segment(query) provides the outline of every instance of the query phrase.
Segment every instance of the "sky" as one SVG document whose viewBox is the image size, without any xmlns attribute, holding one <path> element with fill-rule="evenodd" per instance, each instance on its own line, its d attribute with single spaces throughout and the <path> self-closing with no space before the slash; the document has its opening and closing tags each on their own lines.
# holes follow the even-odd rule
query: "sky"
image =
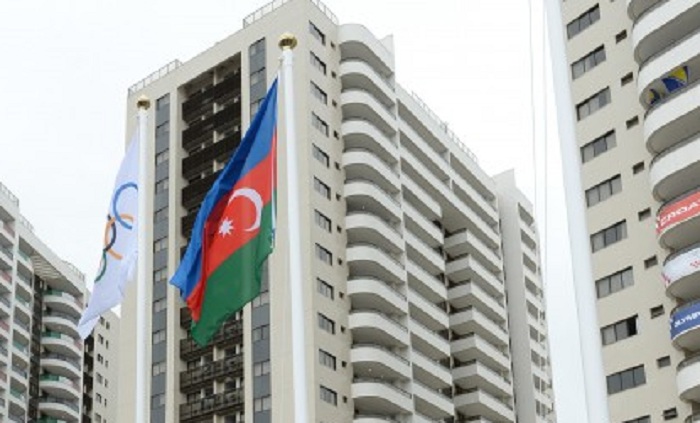
<svg viewBox="0 0 700 423">
<path fill-rule="evenodd" d="M 127 88 L 174 59 L 187 60 L 242 27 L 242 18 L 267 3 L 263 0 L 208 0 L 196 3 L 181 0 L 121 1 L 92 0 L 52 1 L 2 1 L 3 12 L 0 16 L 0 124 L 0 179 L 20 200 L 21 212 L 33 225 L 38 236 L 61 257 L 73 263 L 92 280 L 99 261 L 103 223 L 116 172 L 124 151 Z M 327 4 L 342 23 L 361 22 L 379 37 L 394 34 L 397 82 L 420 96 L 435 111 L 479 158 L 479 163 L 491 175 L 515 167 L 519 187 L 535 203 L 541 236 L 548 248 L 542 263 L 547 283 L 548 312 L 559 422 L 579 422 L 581 393 L 569 380 L 577 380 L 575 341 L 571 331 L 571 299 L 563 281 L 570 280 L 566 232 L 553 100 L 546 92 L 541 0 L 326 0 Z M 530 31 L 531 3 L 535 23 Z"/>
</svg>

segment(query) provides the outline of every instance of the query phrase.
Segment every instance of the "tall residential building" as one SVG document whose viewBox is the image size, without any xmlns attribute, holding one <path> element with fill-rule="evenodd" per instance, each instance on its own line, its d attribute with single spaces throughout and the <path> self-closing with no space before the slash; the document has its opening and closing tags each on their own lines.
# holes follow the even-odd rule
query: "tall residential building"
<svg viewBox="0 0 700 423">
<path fill-rule="evenodd" d="M 101 411 L 106 420 L 93 419 L 91 403 L 94 395 L 105 394 L 106 387 L 92 390 L 82 389 L 92 376 L 93 369 L 82 364 L 88 355 L 85 351 L 88 344 L 84 345 L 77 332 L 77 322 L 82 312 L 86 289 L 83 274 L 68 262 L 62 260 L 37 237 L 28 221 L 20 214 L 19 199 L 0 183 L 0 413 L 3 421 L 18 422 L 115 422 L 116 414 L 114 408 Z M 111 350 L 101 352 L 111 357 L 116 367 L 117 349 L 115 344 Z M 102 331 L 100 336 L 115 342 L 111 331 Z M 115 315 L 111 318 L 116 329 Z"/>
<path fill-rule="evenodd" d="M 293 0 L 272 2 L 244 19 L 244 28 L 186 62 L 173 62 L 129 89 L 127 116 L 135 116 L 136 99 L 144 94 L 153 100 L 148 127 L 150 145 L 148 214 L 153 216 L 153 229 L 148 236 L 153 248 L 143 252 L 153 278 L 148 284 L 149 377 L 147 389 L 151 422 L 288 422 L 293 413 L 291 350 L 286 201 L 287 179 L 278 178 L 278 233 L 275 250 L 265 270 L 263 294 L 226 323 L 208 347 L 198 347 L 186 333 L 191 319 L 177 291 L 167 285 L 188 240 L 200 202 L 241 138 L 279 66 L 278 36 L 289 31 L 297 35 L 294 75 L 299 166 L 307 362 L 310 421 L 328 423 L 427 422 L 554 422 L 536 236 L 531 210 L 511 183 L 503 183 L 507 207 L 499 209 L 499 185 L 478 166 L 475 158 L 422 101 L 396 83 L 392 38 L 378 39 L 363 26 L 355 24 L 339 25 L 335 16 L 318 0 Z M 122 308 L 122 367 L 132 369 L 135 358 L 135 299 L 132 287 Z M 120 389 L 120 422 L 133 422 L 134 389 Z M 134 387 L 134 373 L 122 372 L 120 385 Z M 285 149 L 279 148 L 279 175 L 286 175 Z M 517 289 L 516 306 L 509 307 L 510 287 Z M 286 128 L 279 124 L 279 141 L 284 146 Z M 516 343 L 510 334 L 512 329 L 524 331 Z M 130 133 L 136 125 L 130 118 L 126 126 Z M 501 223 L 507 219 L 509 228 L 501 232 Z"/>
<path fill-rule="evenodd" d="M 697 164 L 700 159 L 698 144 L 700 96 L 696 84 L 700 63 L 700 2 L 693 0 L 649 0 L 605 1 L 588 0 L 563 2 L 563 19 L 566 26 L 567 52 L 575 113 L 577 142 L 579 146 L 594 278 L 611 422 L 696 421 L 700 416 L 691 417 L 700 399 L 700 367 L 692 357 L 699 350 L 697 310 L 694 300 L 700 297 L 695 270 L 700 235 L 697 231 Z"/>
</svg>

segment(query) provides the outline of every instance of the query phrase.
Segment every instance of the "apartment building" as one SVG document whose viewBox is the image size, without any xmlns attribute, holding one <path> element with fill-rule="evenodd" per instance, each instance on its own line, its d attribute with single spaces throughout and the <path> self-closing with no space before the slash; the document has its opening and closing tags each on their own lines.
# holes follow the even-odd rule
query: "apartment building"
<svg viewBox="0 0 700 423">
<path fill-rule="evenodd" d="M 287 31 L 296 34 L 294 78 L 299 167 L 304 293 L 309 410 L 313 422 L 554 422 L 536 234 L 531 208 L 510 182 L 505 184 L 508 209 L 499 210 L 499 184 L 482 170 L 469 150 L 419 98 L 396 83 L 392 37 L 379 39 L 359 24 L 339 24 L 334 14 L 318 0 L 289 0 L 272 2 L 245 18 L 242 29 L 186 62 L 174 61 L 129 89 L 127 116 L 135 116 L 136 100 L 144 94 L 154 102 L 149 112 L 149 185 L 148 212 L 154 223 L 148 237 L 153 246 L 143 256 L 153 276 L 147 283 L 149 308 L 149 413 L 151 422 L 287 422 L 293 414 L 290 311 L 287 272 L 288 250 L 285 177 L 278 180 L 278 229 L 275 249 L 265 270 L 263 294 L 226 323 L 209 346 L 198 347 L 187 334 L 191 318 L 176 289 L 166 285 L 186 246 L 200 202 L 237 145 L 279 68 L 278 36 Z M 122 309 L 121 364 L 130 369 L 134 361 L 135 292 L 132 286 Z M 118 421 L 133 422 L 133 389 L 120 389 Z M 519 307 L 509 308 L 509 286 L 520 288 Z M 279 148 L 279 175 L 286 175 L 285 149 Z M 134 374 L 121 373 L 121 386 L 135 386 Z M 525 335 L 515 347 L 510 331 L 517 327 Z M 502 211 L 510 223 L 507 232 L 501 230 Z M 285 127 L 278 128 L 280 146 L 285 144 Z M 137 123 L 129 118 L 126 129 L 131 132 Z M 518 244 L 505 255 L 503 244 Z"/>
<path fill-rule="evenodd" d="M 83 309 L 86 288 L 83 274 L 68 262 L 62 260 L 37 237 L 31 225 L 20 213 L 18 197 L 0 183 L 0 412 L 3 421 L 16 422 L 113 422 L 117 420 L 114 409 L 101 411 L 106 419 L 99 420 L 92 417 L 90 403 L 93 395 L 99 395 L 100 389 L 90 391 L 82 388 L 91 378 L 92 370 L 83 364 L 86 349 L 77 332 L 77 323 Z M 100 352 L 110 356 L 116 366 L 117 348 L 112 348 L 113 353 Z M 113 339 L 109 330 L 100 335 L 106 339 Z"/>
<path fill-rule="evenodd" d="M 698 185 L 693 176 L 700 153 L 697 149 L 699 97 L 695 74 L 700 68 L 700 2 L 683 0 L 634 0 L 611 2 L 591 1 L 563 2 L 563 21 L 566 26 L 567 54 L 575 112 L 577 141 L 581 154 L 581 172 L 586 203 L 593 271 L 598 299 L 598 317 L 611 418 L 611 422 L 641 423 L 671 421 L 698 421 L 696 401 L 700 400 L 700 369 L 692 358 L 700 346 L 697 340 L 694 301 L 700 294 L 694 286 L 698 279 L 694 265 L 697 238 L 694 206 Z"/>
</svg>

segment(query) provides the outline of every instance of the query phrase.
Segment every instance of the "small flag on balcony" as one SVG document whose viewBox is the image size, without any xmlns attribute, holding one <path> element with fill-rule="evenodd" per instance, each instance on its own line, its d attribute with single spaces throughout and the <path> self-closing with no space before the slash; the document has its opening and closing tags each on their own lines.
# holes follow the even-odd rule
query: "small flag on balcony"
<svg viewBox="0 0 700 423">
<path fill-rule="evenodd" d="M 658 91 L 652 88 L 650 88 L 647 93 L 647 102 L 649 105 L 653 105 L 658 102 L 661 98 L 661 96 Z"/>
<path fill-rule="evenodd" d="M 675 91 L 687 85 L 688 81 L 688 66 L 683 66 L 676 69 L 663 78 L 662 77 L 662 81 L 668 93 Z"/>
<path fill-rule="evenodd" d="M 92 294 L 78 324 L 78 332 L 83 339 L 88 338 L 101 314 L 109 310 L 122 302 L 126 283 L 133 277 L 137 258 L 137 242 L 138 176 L 139 141 L 138 136 L 134 136 L 120 167 L 116 180 L 105 224 L 102 254 Z"/>
<path fill-rule="evenodd" d="M 259 295 L 264 261 L 273 250 L 275 224 L 277 81 L 275 79 L 240 145 L 207 194 L 198 213 L 186 252 L 170 283 L 180 289 L 182 298 L 186 301 L 192 316 L 191 336 L 200 345 L 206 345 L 227 318 Z"/>
</svg>

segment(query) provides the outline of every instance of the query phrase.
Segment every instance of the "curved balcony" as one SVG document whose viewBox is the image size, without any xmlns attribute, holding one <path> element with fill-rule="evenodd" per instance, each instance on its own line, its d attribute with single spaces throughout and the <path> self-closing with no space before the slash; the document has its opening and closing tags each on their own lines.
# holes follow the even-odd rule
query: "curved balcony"
<svg viewBox="0 0 700 423">
<path fill-rule="evenodd" d="M 695 134 L 690 138 L 668 149 L 653 159 L 650 167 L 649 176 L 652 187 L 654 197 L 658 200 L 662 201 L 673 198 L 697 186 L 697 178 L 700 173 L 700 134 Z"/>
<path fill-rule="evenodd" d="M 500 348 L 487 341 L 475 333 L 470 333 L 465 335 L 453 337 L 451 341 L 451 349 L 453 357 L 462 362 L 468 362 L 477 360 L 496 370 L 504 372 L 509 371 L 511 365 L 509 356 Z"/>
<path fill-rule="evenodd" d="M 346 149 L 343 154 L 343 166 L 345 171 L 346 179 L 350 180 L 366 178 L 373 181 L 380 186 L 387 192 L 394 194 L 398 193 L 401 187 L 398 173 L 387 163 L 381 160 L 370 151 L 363 148 Z"/>
<path fill-rule="evenodd" d="M 77 317 L 80 317 L 83 311 L 83 305 L 81 301 L 74 296 L 66 292 L 55 289 L 49 289 L 44 292 L 43 300 L 45 304 L 55 310 L 62 313 L 71 314 Z"/>
<path fill-rule="evenodd" d="M 369 64 L 360 60 L 350 60 L 342 60 L 339 68 L 339 72 L 344 89 L 359 89 L 368 91 L 386 107 L 392 107 L 395 103 L 395 95 L 391 88 L 392 82 L 378 74 Z"/>
<path fill-rule="evenodd" d="M 386 136 L 390 137 L 397 134 L 395 113 L 386 107 L 368 92 L 360 90 L 348 90 L 342 92 L 340 98 L 341 107 L 344 119 L 359 119 L 369 121 L 381 131 Z"/>
<path fill-rule="evenodd" d="M 348 244 L 367 243 L 377 246 L 393 254 L 400 254 L 403 250 L 404 243 L 401 235 L 390 223 L 371 213 L 363 212 L 352 212 L 346 216 L 345 224 Z"/>
<path fill-rule="evenodd" d="M 340 49 L 342 60 L 358 59 L 369 64 L 380 75 L 384 78 L 386 78 L 393 74 L 394 62 L 394 56 L 382 42 L 377 39 L 366 27 L 358 24 L 343 24 L 338 27 L 338 42 Z"/>
<path fill-rule="evenodd" d="M 446 331 L 435 331 L 427 327 L 413 318 L 409 318 L 409 323 L 411 334 L 411 344 L 414 351 L 418 351 L 427 357 L 433 360 L 442 360 L 449 357 L 450 351 L 449 341 L 447 339 Z"/>
<path fill-rule="evenodd" d="M 13 333 L 13 337 L 21 340 L 23 344 L 29 344 L 31 337 L 31 329 L 28 323 L 22 321 L 16 318 L 12 321 Z"/>
<path fill-rule="evenodd" d="M 676 347 L 691 351 L 696 351 L 700 350 L 700 301 L 695 301 L 690 303 L 679 306 L 671 312 L 670 321 L 670 330 L 672 341 Z"/>
<path fill-rule="evenodd" d="M 421 353 L 414 348 L 411 353 L 411 358 L 413 366 L 414 380 L 418 380 L 430 388 L 434 390 L 447 388 L 452 386 L 452 376 L 449 369 L 443 364 L 450 360 L 436 360 Z"/>
<path fill-rule="evenodd" d="M 71 421 L 79 421 L 80 417 L 80 410 L 78 405 L 78 401 L 72 401 L 51 396 L 43 396 L 39 398 L 39 411 L 46 416 L 60 420 Z"/>
<path fill-rule="evenodd" d="M 380 379 L 360 378 L 353 379 L 351 390 L 355 409 L 361 414 L 393 415 L 411 413 L 413 409 L 412 395 L 404 389 Z"/>
<path fill-rule="evenodd" d="M 659 239 L 659 243 L 664 247 L 678 250 L 686 247 L 698 241 L 698 234 L 700 230 L 700 194 L 700 190 L 696 190 L 674 199 L 661 206 L 657 214 L 656 223 L 656 232 Z"/>
<path fill-rule="evenodd" d="M 468 230 L 465 229 L 452 234 L 445 238 L 445 243 L 444 247 L 446 252 L 454 257 L 469 254 L 477 258 L 492 272 L 499 273 L 502 268 L 502 261 L 496 250 L 491 249 L 478 237 Z"/>
<path fill-rule="evenodd" d="M 471 388 L 455 395 L 454 400 L 457 411 L 467 415 L 476 415 L 481 416 L 491 421 L 495 421 L 505 423 L 515 422 L 515 414 L 509 401 L 505 401 L 477 388 Z"/>
<path fill-rule="evenodd" d="M 367 211 L 379 216 L 386 221 L 395 222 L 401 221 L 402 212 L 400 204 L 388 193 L 372 181 L 364 179 L 345 180 L 344 191 L 348 212 L 359 211 Z"/>
<path fill-rule="evenodd" d="M 71 357 L 78 358 L 78 359 L 82 357 L 82 342 L 77 338 L 73 338 L 60 332 L 50 331 L 44 331 L 42 334 L 42 345 L 49 351 Z"/>
<path fill-rule="evenodd" d="M 451 398 L 434 389 L 420 383 L 418 380 L 414 379 L 412 388 L 416 411 L 432 419 L 438 420 L 454 415 L 454 406 Z"/>
<path fill-rule="evenodd" d="M 632 32 L 632 40 L 635 57 L 639 63 L 646 62 L 650 58 L 662 52 L 672 45 L 675 40 L 681 39 L 696 27 L 696 23 L 700 21 L 700 0 L 669 0 L 659 3 L 645 12 L 635 23 Z"/>
<path fill-rule="evenodd" d="M 40 376 L 40 388 L 45 392 L 51 396 L 68 400 L 72 400 L 76 401 L 80 399 L 82 392 L 78 383 L 66 377 L 52 374 L 45 373 Z"/>
<path fill-rule="evenodd" d="M 411 368 L 409 362 L 404 358 L 384 347 L 378 345 L 368 344 L 353 344 L 350 354 L 350 360 L 353 365 L 354 374 L 359 377 L 377 377 L 386 380 L 409 380 L 411 377 Z"/>
<path fill-rule="evenodd" d="M 509 340 L 504 328 L 496 322 L 490 319 L 482 313 L 472 307 L 468 307 L 464 309 L 455 311 L 450 317 L 450 325 L 453 331 L 459 335 L 465 335 L 469 333 L 475 333 L 484 339 L 493 344 L 500 347 L 508 345 Z"/>
<path fill-rule="evenodd" d="M 413 289 L 430 302 L 435 303 L 443 302 L 447 296 L 447 289 L 441 279 L 429 273 L 424 269 L 413 261 L 409 259 L 407 261 L 408 283 L 411 289 Z"/>
<path fill-rule="evenodd" d="M 441 219 L 442 215 L 442 208 L 438 202 L 434 199 L 433 195 L 429 194 L 410 177 L 404 173 L 401 174 L 401 181 L 403 188 L 403 195 L 408 201 L 403 202 L 412 204 L 419 213 L 428 220 L 433 221 Z"/>
<path fill-rule="evenodd" d="M 45 353 L 41 355 L 40 362 L 41 366 L 48 372 L 58 375 L 67 377 L 71 379 L 79 379 L 81 376 L 81 366 L 79 361 L 64 355 L 53 353 Z"/>
<path fill-rule="evenodd" d="M 446 273 L 449 279 L 457 283 L 471 281 L 476 283 L 487 292 L 493 296 L 498 297 L 503 296 L 504 285 L 501 279 L 484 267 L 480 262 L 470 255 L 454 258 L 446 263 Z"/>
<path fill-rule="evenodd" d="M 700 242 L 669 256 L 664 263 L 662 275 L 666 286 L 667 293 L 676 298 L 688 301 L 689 300 L 700 297 Z"/>
<path fill-rule="evenodd" d="M 628 16 L 633 20 L 637 19 L 643 14 L 659 3 L 666 0 L 627 0 L 627 8 Z"/>
<path fill-rule="evenodd" d="M 408 290 L 409 308 L 411 316 L 418 321 L 431 330 L 435 331 L 439 331 L 447 329 L 449 325 L 449 319 L 445 310 L 441 308 L 410 287 Z M 445 301 L 442 299 L 441 303 Z"/>
<path fill-rule="evenodd" d="M 473 282 L 468 282 L 463 284 L 456 285 L 448 289 L 448 299 L 451 305 L 456 308 L 461 309 L 472 306 L 477 308 L 481 312 L 492 320 L 497 322 L 504 323 L 506 318 L 506 313 L 502 296 L 494 296 L 481 288 Z"/>
<path fill-rule="evenodd" d="M 389 138 L 375 126 L 371 123 L 365 120 L 359 119 L 351 120 L 345 119 L 341 125 L 341 132 L 346 149 L 363 148 L 371 151 L 384 162 L 393 164 L 397 163 L 399 154 L 396 143 Z"/>
<path fill-rule="evenodd" d="M 402 283 L 405 278 L 405 270 L 402 264 L 389 254 L 377 246 L 370 244 L 349 244 L 346 250 L 346 258 L 350 271 L 350 275 L 354 278 L 367 276 L 372 277 L 396 284 Z"/>
<path fill-rule="evenodd" d="M 409 231 L 406 231 L 405 235 L 407 256 L 413 261 L 426 271 L 432 275 L 439 275 L 445 272 L 445 262 L 441 252 L 436 251 L 440 247 L 436 248 L 432 247 L 426 243 Z"/>
<path fill-rule="evenodd" d="M 653 153 L 659 153 L 683 141 L 700 132 L 700 110 L 697 100 L 700 96 L 700 79 L 699 79 L 665 97 L 648 112 L 644 124 L 644 133 L 647 149 Z"/>
<path fill-rule="evenodd" d="M 373 344 L 399 348 L 408 346 L 409 336 L 407 328 L 384 314 L 376 311 L 364 310 L 352 311 L 349 316 L 349 327 L 352 333 L 354 342 L 362 344 Z"/>
<path fill-rule="evenodd" d="M 463 363 L 452 369 L 452 374 L 456 385 L 466 389 L 470 387 L 478 387 L 497 396 L 511 396 L 513 393 L 513 387 L 511 381 L 499 373 L 490 368 L 486 365 L 476 360 Z"/>
<path fill-rule="evenodd" d="M 429 220 L 409 203 L 404 201 L 403 205 L 403 209 L 405 217 L 404 221 L 406 229 L 420 237 L 425 242 L 432 247 L 435 247 L 443 244 L 444 240 L 443 234 L 440 228 Z"/>
<path fill-rule="evenodd" d="M 347 294 L 351 300 L 354 309 L 377 310 L 383 310 L 394 315 L 406 314 L 406 296 L 400 292 L 394 287 L 382 280 L 369 277 L 360 277 L 349 279 L 347 283 Z"/>
<path fill-rule="evenodd" d="M 358 414 L 356 413 L 354 419 L 353 417 L 352 423 L 399 423 L 399 421 L 394 419 L 390 416 L 378 415 L 364 414 L 366 413 Z"/>
<path fill-rule="evenodd" d="M 680 363 L 677 368 L 677 382 L 678 392 L 683 400 L 696 402 L 700 401 L 700 355 L 696 354 L 687 358 Z M 694 422 L 697 420 L 687 420 L 686 421 Z"/>
</svg>

